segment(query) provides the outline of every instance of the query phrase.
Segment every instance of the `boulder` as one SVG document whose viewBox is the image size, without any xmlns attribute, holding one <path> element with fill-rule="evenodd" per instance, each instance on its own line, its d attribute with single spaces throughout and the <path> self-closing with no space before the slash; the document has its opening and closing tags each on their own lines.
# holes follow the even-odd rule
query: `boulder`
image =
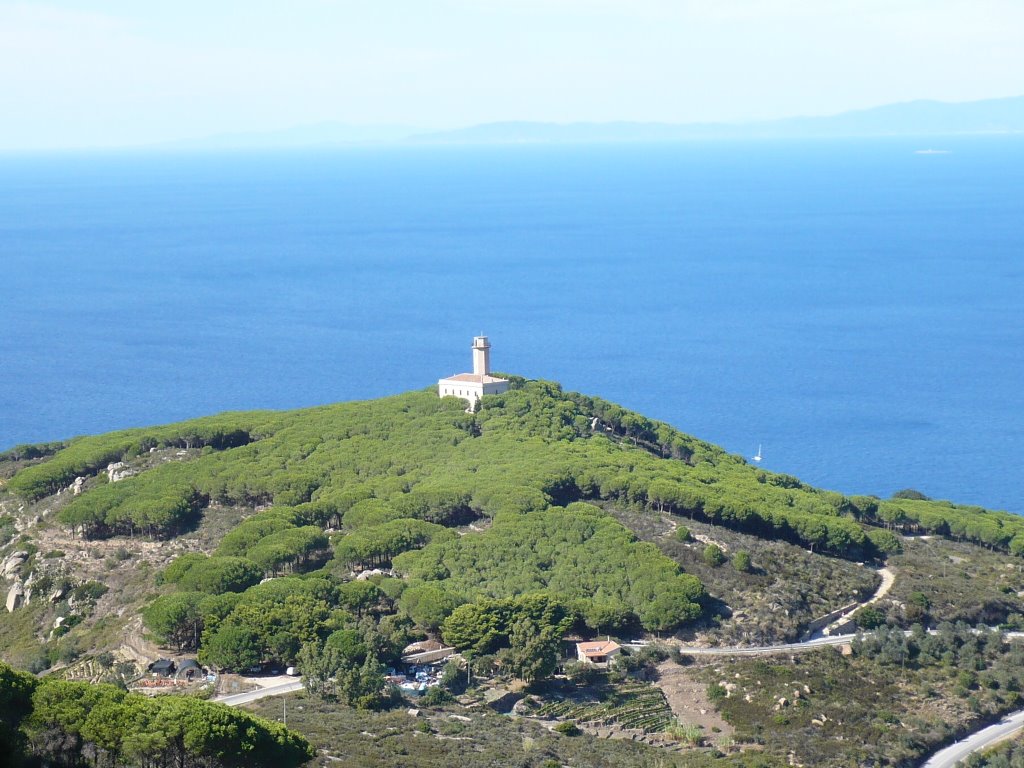
<svg viewBox="0 0 1024 768">
<path fill-rule="evenodd" d="M 108 479 L 111 483 L 117 482 L 135 474 L 134 470 L 130 468 L 123 462 L 115 462 L 108 465 L 106 470 Z"/>
<path fill-rule="evenodd" d="M 499 688 L 488 689 L 484 696 L 487 706 L 496 711 L 503 714 L 510 712 L 518 700 L 523 698 L 523 694 Z"/>
<path fill-rule="evenodd" d="M 9 555 L 4 562 L 2 568 L 4 577 L 9 578 L 14 575 L 29 558 L 29 554 L 25 551 L 17 551 Z"/>
<path fill-rule="evenodd" d="M 8 612 L 12 613 L 23 604 L 24 593 L 23 588 L 20 582 L 16 582 L 9 590 L 6 601 L 6 607 Z"/>
<path fill-rule="evenodd" d="M 86 481 L 86 477 L 76 477 L 71 487 L 73 495 L 79 495 L 84 490 L 84 486 Z"/>
</svg>

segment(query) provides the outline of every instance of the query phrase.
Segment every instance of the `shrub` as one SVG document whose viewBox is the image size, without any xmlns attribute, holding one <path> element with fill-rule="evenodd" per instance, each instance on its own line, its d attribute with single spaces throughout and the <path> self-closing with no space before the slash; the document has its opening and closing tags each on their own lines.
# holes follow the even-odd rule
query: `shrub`
<svg viewBox="0 0 1024 768">
<path fill-rule="evenodd" d="M 744 573 L 749 573 L 752 569 L 752 565 L 751 558 L 748 552 L 740 550 L 735 554 L 732 560 L 732 565 L 737 572 Z"/>
<path fill-rule="evenodd" d="M 726 561 L 726 557 L 722 550 L 715 544 L 708 544 L 703 551 L 703 559 L 706 564 L 711 567 L 717 567 L 721 565 Z"/>
<path fill-rule="evenodd" d="M 858 626 L 863 629 L 874 629 L 885 623 L 885 614 L 880 610 L 872 606 L 865 606 L 856 612 L 853 617 Z"/>
<path fill-rule="evenodd" d="M 889 531 L 882 529 L 870 529 L 867 534 L 869 540 L 878 552 L 884 555 L 900 553 L 903 549 L 902 543 L 899 537 Z"/>
<path fill-rule="evenodd" d="M 679 525 L 675 532 L 675 537 L 678 541 L 683 542 L 688 542 L 692 540 L 692 535 L 690 531 L 687 527 Z"/>
<path fill-rule="evenodd" d="M 564 670 L 567 678 L 576 684 L 581 686 L 585 686 L 595 682 L 602 676 L 603 672 L 593 665 L 583 662 L 573 661 L 565 664 Z"/>
<path fill-rule="evenodd" d="M 670 652 L 670 657 L 674 663 L 680 666 L 690 666 L 694 661 L 694 657 L 690 655 L 682 653 L 679 647 L 673 647 Z"/>
<path fill-rule="evenodd" d="M 420 700 L 425 706 L 439 706 L 454 701 L 454 697 L 448 690 L 441 686 L 437 685 L 428 688 Z"/>
<path fill-rule="evenodd" d="M 675 722 L 665 728 L 665 733 L 676 741 L 684 742 L 692 746 L 699 746 L 704 739 L 699 726 Z"/>
<path fill-rule="evenodd" d="M 553 728 L 554 731 L 563 735 L 572 737 L 580 735 L 582 732 L 580 728 L 572 721 L 567 721 L 561 722 Z"/>
<path fill-rule="evenodd" d="M 913 500 L 926 501 L 930 501 L 930 498 L 918 490 L 909 488 L 896 491 L 892 496 L 893 499 Z"/>
<path fill-rule="evenodd" d="M 108 590 L 108 586 L 96 581 L 87 581 L 74 589 L 72 594 L 77 601 L 95 601 L 102 597 Z"/>
</svg>

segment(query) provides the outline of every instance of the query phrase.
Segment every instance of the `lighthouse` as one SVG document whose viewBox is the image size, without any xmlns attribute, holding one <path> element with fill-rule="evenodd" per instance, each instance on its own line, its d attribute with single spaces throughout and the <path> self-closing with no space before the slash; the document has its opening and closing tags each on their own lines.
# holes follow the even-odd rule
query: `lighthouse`
<svg viewBox="0 0 1024 768">
<path fill-rule="evenodd" d="M 490 345 L 487 336 L 478 336 L 474 338 L 472 347 L 473 359 L 473 375 L 490 375 Z"/>
<path fill-rule="evenodd" d="M 483 395 L 503 393 L 509 389 L 509 381 L 490 375 L 490 354 L 491 346 L 487 336 L 478 336 L 473 338 L 472 351 L 473 373 L 462 373 L 438 380 L 438 392 L 440 397 L 455 396 L 467 401 L 469 406 L 468 410 L 472 410 Z"/>
</svg>

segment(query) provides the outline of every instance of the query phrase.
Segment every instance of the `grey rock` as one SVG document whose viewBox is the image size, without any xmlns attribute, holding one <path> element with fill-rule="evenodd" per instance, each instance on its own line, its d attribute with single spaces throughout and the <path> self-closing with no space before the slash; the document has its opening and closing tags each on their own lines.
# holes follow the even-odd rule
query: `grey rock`
<svg viewBox="0 0 1024 768">
<path fill-rule="evenodd" d="M 23 588 L 20 582 L 15 582 L 8 593 L 6 601 L 6 607 L 8 612 L 12 613 L 23 604 L 24 596 Z"/>
<path fill-rule="evenodd" d="M 2 569 L 4 577 L 8 578 L 15 574 L 28 559 L 29 555 L 26 551 L 17 551 L 13 553 L 4 561 Z"/>
</svg>

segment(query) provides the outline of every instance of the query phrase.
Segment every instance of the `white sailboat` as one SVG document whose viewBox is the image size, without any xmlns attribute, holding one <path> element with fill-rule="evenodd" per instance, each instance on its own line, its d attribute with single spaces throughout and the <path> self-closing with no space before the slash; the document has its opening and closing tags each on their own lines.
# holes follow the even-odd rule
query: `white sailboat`
<svg viewBox="0 0 1024 768">
<path fill-rule="evenodd" d="M 762 449 L 761 444 L 759 444 L 757 453 L 751 459 L 756 462 L 760 462 L 763 458 L 762 453 Z"/>
</svg>

